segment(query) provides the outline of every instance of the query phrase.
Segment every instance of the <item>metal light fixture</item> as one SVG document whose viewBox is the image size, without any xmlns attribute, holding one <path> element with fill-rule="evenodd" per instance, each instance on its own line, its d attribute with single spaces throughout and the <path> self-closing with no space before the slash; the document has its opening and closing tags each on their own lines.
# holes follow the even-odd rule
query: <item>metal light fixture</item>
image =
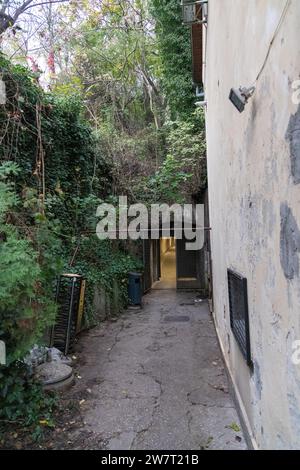
<svg viewBox="0 0 300 470">
<path fill-rule="evenodd" d="M 255 91 L 255 87 L 253 86 L 248 88 L 246 87 L 241 87 L 237 89 L 232 88 L 230 92 L 229 98 L 232 103 L 241 114 L 243 112 L 248 101 L 251 98 Z"/>
</svg>

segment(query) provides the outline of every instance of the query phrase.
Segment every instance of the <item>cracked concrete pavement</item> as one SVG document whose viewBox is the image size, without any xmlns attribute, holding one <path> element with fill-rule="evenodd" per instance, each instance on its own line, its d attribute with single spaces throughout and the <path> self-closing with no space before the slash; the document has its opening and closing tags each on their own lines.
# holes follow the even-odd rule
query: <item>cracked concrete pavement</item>
<svg viewBox="0 0 300 470">
<path fill-rule="evenodd" d="M 82 425 L 68 436 L 69 442 L 76 442 L 80 436 L 93 436 L 93 448 L 116 450 L 188 450 L 211 449 L 246 449 L 235 406 L 228 390 L 228 384 L 212 320 L 206 302 L 195 302 L 196 292 L 153 291 L 144 298 L 144 309 L 139 311 L 129 310 L 115 322 L 107 322 L 99 327 L 84 334 L 80 341 L 80 355 L 82 359 L 78 374 L 82 377 L 76 381 L 75 390 L 87 392 L 80 406 Z"/>
</svg>

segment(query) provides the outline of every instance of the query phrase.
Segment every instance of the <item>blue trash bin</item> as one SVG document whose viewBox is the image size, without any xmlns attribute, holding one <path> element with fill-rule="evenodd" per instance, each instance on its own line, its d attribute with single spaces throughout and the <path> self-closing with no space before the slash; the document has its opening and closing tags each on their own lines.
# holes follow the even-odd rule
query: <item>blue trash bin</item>
<svg viewBox="0 0 300 470">
<path fill-rule="evenodd" d="M 128 275 L 128 294 L 130 305 L 134 306 L 138 306 L 142 304 L 142 274 L 140 273 L 134 272 L 130 272 Z"/>
</svg>

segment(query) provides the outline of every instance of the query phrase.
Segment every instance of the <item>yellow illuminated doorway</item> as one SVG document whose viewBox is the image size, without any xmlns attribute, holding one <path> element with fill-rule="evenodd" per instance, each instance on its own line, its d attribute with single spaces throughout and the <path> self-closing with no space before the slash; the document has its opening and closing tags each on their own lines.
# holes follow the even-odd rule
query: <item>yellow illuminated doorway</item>
<svg viewBox="0 0 300 470">
<path fill-rule="evenodd" d="M 176 289 L 176 244 L 175 239 L 170 237 L 171 238 L 162 238 L 160 241 L 160 280 L 155 283 L 153 287 L 155 289 Z"/>
</svg>

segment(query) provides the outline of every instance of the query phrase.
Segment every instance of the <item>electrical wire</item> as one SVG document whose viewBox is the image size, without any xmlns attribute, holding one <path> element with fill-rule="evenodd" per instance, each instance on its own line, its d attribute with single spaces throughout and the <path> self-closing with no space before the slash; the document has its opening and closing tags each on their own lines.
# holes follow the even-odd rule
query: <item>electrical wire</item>
<svg viewBox="0 0 300 470">
<path fill-rule="evenodd" d="M 253 85 L 255 85 L 259 79 L 263 72 L 267 63 L 272 47 L 277 36 L 284 21 L 287 14 L 289 8 L 291 4 L 291 0 L 287 0 L 279 21 L 279 22 L 275 30 L 270 43 L 268 49 L 265 59 Z"/>
</svg>

